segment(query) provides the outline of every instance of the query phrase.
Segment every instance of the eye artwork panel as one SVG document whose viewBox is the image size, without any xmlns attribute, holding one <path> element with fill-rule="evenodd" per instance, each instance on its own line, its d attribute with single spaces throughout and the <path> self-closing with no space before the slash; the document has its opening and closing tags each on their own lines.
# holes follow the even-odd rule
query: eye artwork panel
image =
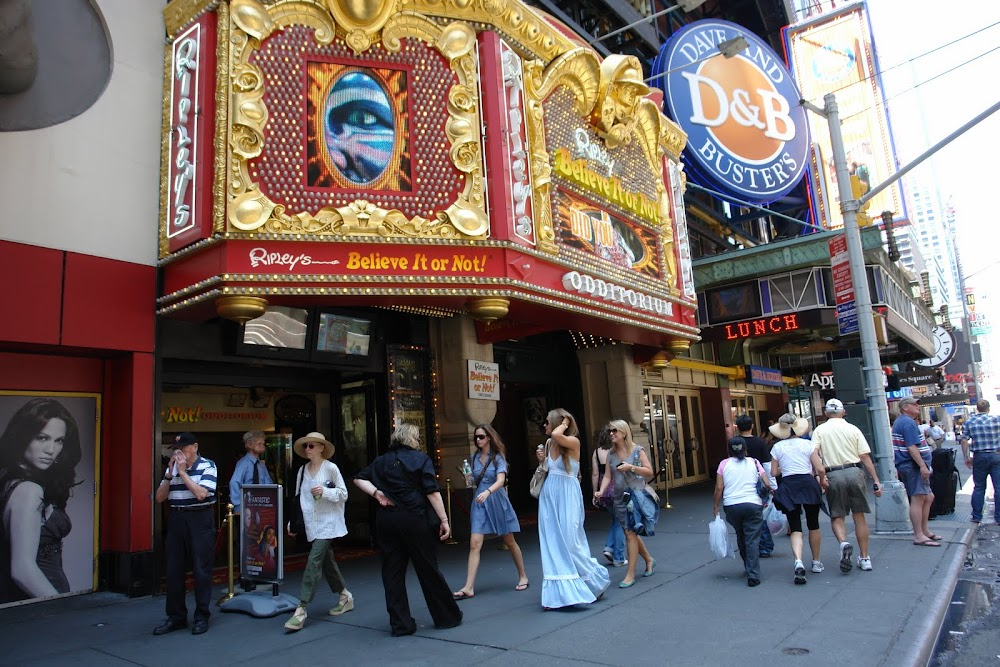
<svg viewBox="0 0 1000 667">
<path fill-rule="evenodd" d="M 407 72 L 384 68 L 371 68 L 328 62 L 308 62 L 307 133 L 308 153 L 307 186 L 323 188 L 410 191 L 412 183 L 409 138 L 409 111 L 407 93 Z"/>
</svg>

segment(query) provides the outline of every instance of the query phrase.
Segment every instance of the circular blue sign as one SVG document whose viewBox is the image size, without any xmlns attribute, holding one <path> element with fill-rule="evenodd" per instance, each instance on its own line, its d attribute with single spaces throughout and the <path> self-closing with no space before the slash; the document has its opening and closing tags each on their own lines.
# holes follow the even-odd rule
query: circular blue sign
<svg viewBox="0 0 1000 667">
<path fill-rule="evenodd" d="M 677 31 L 663 46 L 653 65 L 653 83 L 664 91 L 664 110 L 689 136 L 683 156 L 693 180 L 735 198 L 764 203 L 780 198 L 797 185 L 807 168 L 810 144 L 806 110 L 799 105 L 800 95 L 782 59 L 764 42 L 742 27 L 726 21 L 710 19 L 693 23 Z M 741 36 L 746 39 L 749 48 L 732 58 L 724 58 L 719 51 L 720 43 Z"/>
</svg>

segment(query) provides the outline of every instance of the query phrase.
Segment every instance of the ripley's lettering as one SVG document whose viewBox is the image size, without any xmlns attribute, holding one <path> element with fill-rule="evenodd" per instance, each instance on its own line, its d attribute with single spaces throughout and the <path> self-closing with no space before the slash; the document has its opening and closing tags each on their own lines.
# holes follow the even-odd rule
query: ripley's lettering
<svg viewBox="0 0 1000 667">
<path fill-rule="evenodd" d="M 249 253 L 249 258 L 252 269 L 261 265 L 266 266 L 277 266 L 286 267 L 290 273 L 297 265 L 306 266 L 314 264 L 336 265 L 340 263 L 339 260 L 322 261 L 313 259 L 311 256 L 303 253 L 296 255 L 289 253 L 269 252 L 264 248 L 253 248 Z"/>
</svg>

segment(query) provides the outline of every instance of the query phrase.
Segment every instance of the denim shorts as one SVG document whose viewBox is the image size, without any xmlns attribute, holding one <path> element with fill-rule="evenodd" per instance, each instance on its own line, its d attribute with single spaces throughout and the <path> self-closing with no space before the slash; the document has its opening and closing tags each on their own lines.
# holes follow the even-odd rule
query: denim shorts
<svg viewBox="0 0 1000 667">
<path fill-rule="evenodd" d="M 923 495 L 928 495 L 932 494 L 929 480 L 924 480 L 921 476 L 919 468 L 911 460 L 897 465 L 897 473 L 900 480 L 905 486 L 908 496 Z"/>
</svg>

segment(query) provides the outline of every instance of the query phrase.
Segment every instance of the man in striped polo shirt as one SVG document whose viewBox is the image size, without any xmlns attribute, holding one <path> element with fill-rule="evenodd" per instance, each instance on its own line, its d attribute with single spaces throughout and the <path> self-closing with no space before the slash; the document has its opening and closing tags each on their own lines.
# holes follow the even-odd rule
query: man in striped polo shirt
<svg viewBox="0 0 1000 667">
<path fill-rule="evenodd" d="M 929 513 L 934 497 L 929 483 L 931 472 L 931 448 L 920 432 L 916 419 L 920 414 L 920 407 L 916 399 L 904 396 L 897 404 L 899 415 L 893 423 L 891 431 L 895 465 L 899 480 L 903 482 L 910 500 L 910 508 L 909 513 L 914 533 L 913 543 L 919 546 L 940 547 L 941 536 L 936 535 L 928 528 Z"/>
<path fill-rule="evenodd" d="M 174 454 L 155 493 L 155 499 L 159 504 L 167 500 L 171 509 L 168 518 L 168 528 L 165 548 L 167 593 L 166 602 L 167 621 L 153 630 L 153 635 L 161 635 L 187 627 L 187 609 L 185 601 L 185 576 L 187 559 L 192 563 L 196 604 L 192 634 L 198 635 L 207 631 L 210 614 L 211 580 L 215 538 L 215 529 L 213 508 L 216 499 L 217 469 L 214 462 L 199 455 L 197 438 L 191 433 L 186 432 L 177 435 L 173 444 Z"/>
</svg>

